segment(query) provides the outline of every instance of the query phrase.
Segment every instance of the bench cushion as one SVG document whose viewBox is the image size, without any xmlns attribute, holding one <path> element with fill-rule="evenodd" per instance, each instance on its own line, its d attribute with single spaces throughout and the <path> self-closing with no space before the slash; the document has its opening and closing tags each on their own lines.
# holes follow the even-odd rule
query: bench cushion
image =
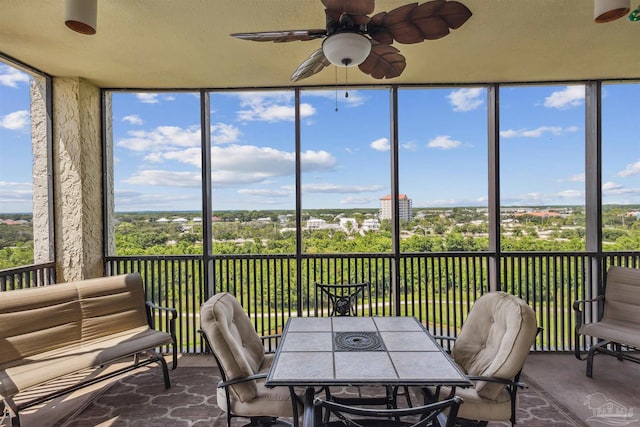
<svg viewBox="0 0 640 427">
<path fill-rule="evenodd" d="M 10 397 L 27 388 L 80 370 L 110 363 L 117 359 L 173 342 L 169 334 L 148 327 L 142 278 L 136 273 L 28 289 L 3 292 L 0 301 L 0 396 Z"/>
<path fill-rule="evenodd" d="M 169 334 L 143 327 L 124 333 L 120 333 L 94 340 L 61 348 L 40 354 L 5 365 L 0 370 L 0 396 L 12 396 L 25 389 L 70 374 L 89 368 L 109 364 L 121 358 L 134 355 L 142 350 L 170 344 L 172 340 Z"/>
</svg>

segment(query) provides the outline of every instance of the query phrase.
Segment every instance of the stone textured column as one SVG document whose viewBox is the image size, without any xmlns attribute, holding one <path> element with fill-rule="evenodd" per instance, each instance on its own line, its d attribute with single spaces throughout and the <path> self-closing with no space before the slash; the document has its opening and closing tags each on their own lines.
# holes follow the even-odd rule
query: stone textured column
<svg viewBox="0 0 640 427">
<path fill-rule="evenodd" d="M 54 260 L 54 252 L 52 206 L 53 202 L 50 197 L 52 182 L 52 175 L 49 152 L 50 120 L 47 110 L 47 79 L 40 76 L 33 76 L 30 89 L 31 101 L 31 118 L 33 161 L 33 190 L 32 194 L 33 204 L 33 222 L 34 264 L 46 263 Z"/>
<path fill-rule="evenodd" d="M 80 78 L 73 78 L 53 78 L 53 149 L 55 220 L 55 243 L 57 267 L 57 282 L 65 282 L 103 276 L 102 163 L 102 154 L 100 132 L 100 89 Z"/>
<path fill-rule="evenodd" d="M 115 208 L 114 191 L 115 193 L 114 180 L 114 166 L 113 143 L 113 137 L 112 96 L 110 92 L 106 92 L 103 101 L 105 138 L 104 142 L 106 157 L 104 164 L 105 170 L 103 176 L 106 181 L 104 186 L 106 190 L 106 222 L 105 227 L 108 227 L 106 235 L 106 255 L 115 255 L 115 217 L 114 219 Z"/>
</svg>

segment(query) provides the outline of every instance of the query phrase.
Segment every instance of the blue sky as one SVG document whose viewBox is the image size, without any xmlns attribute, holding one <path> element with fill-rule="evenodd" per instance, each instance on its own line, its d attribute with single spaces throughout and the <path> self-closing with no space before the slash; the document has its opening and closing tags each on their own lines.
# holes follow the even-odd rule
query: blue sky
<svg viewBox="0 0 640 427">
<path fill-rule="evenodd" d="M 304 90 L 301 96 L 302 209 L 329 208 L 378 208 L 380 198 L 390 193 L 390 90 L 347 90 L 342 85 L 336 90 Z M 399 136 L 400 192 L 408 195 L 416 207 L 487 206 L 487 96 L 485 88 L 438 88 L 399 90 Z M 500 92 L 501 205 L 510 206 L 584 205 L 585 127 L 584 87 L 580 85 L 504 86 Z M 113 93 L 113 114 L 116 211 L 162 210 L 201 210 L 201 197 L 199 101 L 197 93 Z M 211 115 L 213 210 L 242 209 L 295 209 L 295 138 L 293 93 L 285 91 L 264 92 L 219 92 L 211 94 Z M 603 184 L 604 203 L 640 204 L 640 142 L 634 132 L 640 107 L 640 84 L 604 85 L 603 90 Z M 31 212 L 31 161 L 28 75 L 0 64 L 0 212 Z"/>
</svg>

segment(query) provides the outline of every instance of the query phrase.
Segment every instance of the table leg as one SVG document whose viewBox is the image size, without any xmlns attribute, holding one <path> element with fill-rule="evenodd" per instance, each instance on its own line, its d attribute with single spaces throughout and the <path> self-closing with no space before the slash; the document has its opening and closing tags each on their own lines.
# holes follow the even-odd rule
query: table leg
<svg viewBox="0 0 640 427">
<path fill-rule="evenodd" d="M 317 417 L 315 413 L 314 402 L 315 391 L 313 387 L 308 387 L 305 391 L 304 395 L 303 416 L 303 427 L 312 427 L 315 425 L 315 421 Z"/>
</svg>

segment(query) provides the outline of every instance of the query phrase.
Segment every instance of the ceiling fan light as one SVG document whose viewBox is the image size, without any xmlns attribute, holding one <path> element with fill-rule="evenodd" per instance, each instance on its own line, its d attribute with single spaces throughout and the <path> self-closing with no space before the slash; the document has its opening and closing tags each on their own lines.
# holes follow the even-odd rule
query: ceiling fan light
<svg viewBox="0 0 640 427">
<path fill-rule="evenodd" d="M 97 23 L 97 0 L 66 0 L 65 5 L 65 25 L 72 30 L 85 35 L 92 35 L 96 33 Z"/>
<path fill-rule="evenodd" d="M 594 0 L 594 21 L 597 23 L 607 23 L 618 19 L 626 15 L 630 10 L 630 0 Z"/>
<path fill-rule="evenodd" d="M 371 50 L 371 41 L 363 35 L 358 33 L 345 32 L 332 35 L 325 39 L 322 45 L 323 52 L 326 58 L 333 64 L 337 66 L 348 67 L 359 65 L 368 57 Z"/>
</svg>

